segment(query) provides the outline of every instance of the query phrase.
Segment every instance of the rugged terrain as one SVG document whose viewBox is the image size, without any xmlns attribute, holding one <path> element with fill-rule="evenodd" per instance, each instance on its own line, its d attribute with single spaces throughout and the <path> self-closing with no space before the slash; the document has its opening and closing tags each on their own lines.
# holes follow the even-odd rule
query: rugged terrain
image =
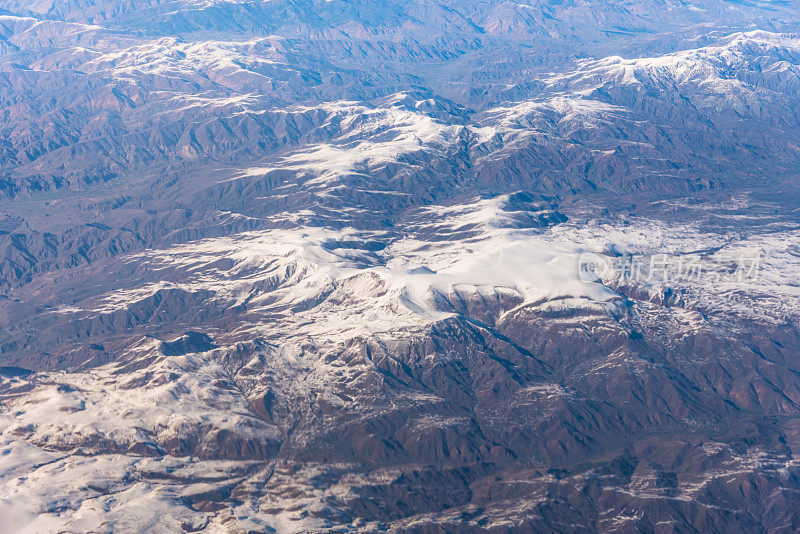
<svg viewBox="0 0 800 534">
<path fill-rule="evenodd" d="M 430 2 L 145 0 L 0 1 L 0 532 L 304 532 L 311 531 L 420 532 L 789 532 L 800 530 L 800 240 L 800 10 L 793 2 L 677 1 Z"/>
</svg>

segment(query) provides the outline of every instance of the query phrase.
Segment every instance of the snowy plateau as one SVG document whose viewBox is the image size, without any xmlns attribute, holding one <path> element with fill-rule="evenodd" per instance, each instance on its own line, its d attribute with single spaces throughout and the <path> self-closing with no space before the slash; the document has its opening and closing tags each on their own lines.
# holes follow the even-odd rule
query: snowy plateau
<svg viewBox="0 0 800 534">
<path fill-rule="evenodd" d="M 800 370 L 800 1 L 783 0 L 0 0 L 0 533 L 584 532 L 800 533 Z"/>
</svg>

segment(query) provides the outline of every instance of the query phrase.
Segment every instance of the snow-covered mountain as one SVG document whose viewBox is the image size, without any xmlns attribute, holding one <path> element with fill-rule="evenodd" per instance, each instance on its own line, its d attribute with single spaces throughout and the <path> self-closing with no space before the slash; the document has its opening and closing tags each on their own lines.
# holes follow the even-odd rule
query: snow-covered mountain
<svg viewBox="0 0 800 534">
<path fill-rule="evenodd" d="M 800 203 L 800 9 L 791 2 L 709 0 L 462 2 L 135 0 L 5 1 L 0 9 L 0 532 L 480 532 L 665 532 L 785 532 L 800 529 L 800 393 Z"/>
</svg>

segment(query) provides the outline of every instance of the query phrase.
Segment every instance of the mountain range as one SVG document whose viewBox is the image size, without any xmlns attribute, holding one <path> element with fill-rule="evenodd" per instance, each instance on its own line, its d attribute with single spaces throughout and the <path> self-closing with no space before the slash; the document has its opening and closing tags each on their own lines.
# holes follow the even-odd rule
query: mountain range
<svg viewBox="0 0 800 534">
<path fill-rule="evenodd" d="M 782 0 L 524 0 L 520 2 L 305 0 L 0 0 L 0 532 L 794 532 L 800 525 L 800 254 L 800 5 Z"/>
</svg>

